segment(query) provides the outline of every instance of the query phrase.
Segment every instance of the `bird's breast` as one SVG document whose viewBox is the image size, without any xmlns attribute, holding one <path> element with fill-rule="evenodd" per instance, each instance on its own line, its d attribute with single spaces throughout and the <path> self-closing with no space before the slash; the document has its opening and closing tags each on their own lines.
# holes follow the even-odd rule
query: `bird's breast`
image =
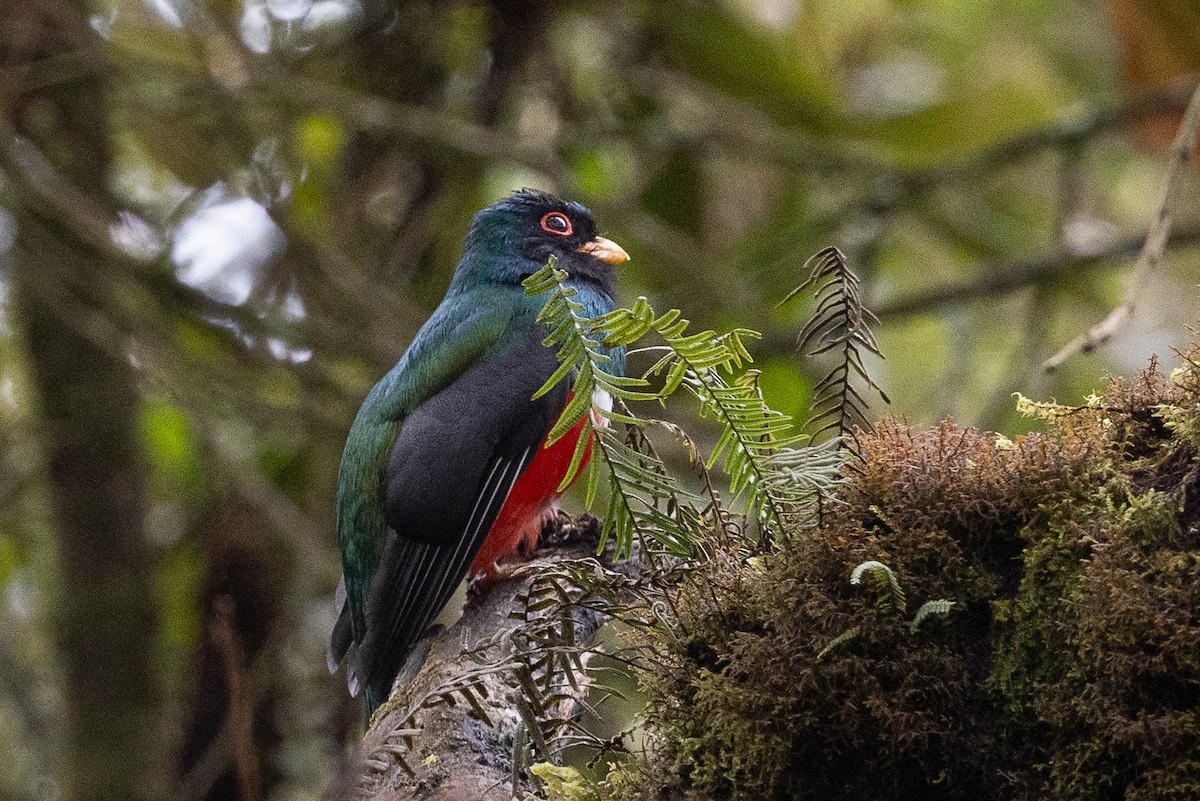
<svg viewBox="0 0 1200 801">
<path fill-rule="evenodd" d="M 558 488 L 568 470 L 584 426 L 582 419 L 551 445 L 539 447 L 529 465 L 517 480 L 471 565 L 469 575 L 472 580 L 488 580 L 496 575 L 496 562 L 515 552 L 524 544 L 527 553 L 533 552 L 545 518 L 554 512 L 555 503 L 563 494 Z M 608 392 L 597 388 L 593 395 L 592 421 L 594 425 L 607 426 L 608 420 L 601 411 L 612 411 L 613 399 Z M 592 443 L 588 441 L 576 477 L 583 472 L 591 457 Z"/>
</svg>

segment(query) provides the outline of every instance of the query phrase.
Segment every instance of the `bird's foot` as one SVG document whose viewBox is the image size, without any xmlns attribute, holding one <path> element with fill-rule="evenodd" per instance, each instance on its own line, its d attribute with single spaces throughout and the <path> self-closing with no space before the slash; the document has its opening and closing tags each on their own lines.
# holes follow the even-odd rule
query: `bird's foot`
<svg viewBox="0 0 1200 801">
<path fill-rule="evenodd" d="M 558 548 L 582 542 L 598 543 L 601 525 L 595 517 L 585 514 L 575 518 L 556 505 L 543 512 L 540 526 L 531 530 L 530 535 L 524 536 L 519 542 L 516 550 L 494 563 L 487 569 L 471 576 L 467 590 L 468 602 L 480 601 L 490 590 L 491 584 L 509 579 L 526 563 L 535 557 L 539 550 Z"/>
<path fill-rule="evenodd" d="M 510 578 L 518 565 L 512 563 L 496 564 L 488 572 L 478 574 L 472 578 L 468 584 L 467 592 L 469 601 L 478 601 L 490 591 L 492 585 Z"/>
<path fill-rule="evenodd" d="M 531 558 L 540 547 L 554 547 L 563 543 L 563 533 L 573 525 L 573 518 L 556 504 L 542 513 L 540 526 L 535 530 L 534 535 L 523 540 L 519 547 L 519 551 L 525 559 Z"/>
<path fill-rule="evenodd" d="M 546 519 L 541 530 L 540 547 L 547 548 L 561 547 L 582 542 L 598 543 L 601 529 L 600 521 L 591 515 L 583 514 L 578 517 L 573 517 L 559 508 L 555 508 L 554 515 Z"/>
</svg>

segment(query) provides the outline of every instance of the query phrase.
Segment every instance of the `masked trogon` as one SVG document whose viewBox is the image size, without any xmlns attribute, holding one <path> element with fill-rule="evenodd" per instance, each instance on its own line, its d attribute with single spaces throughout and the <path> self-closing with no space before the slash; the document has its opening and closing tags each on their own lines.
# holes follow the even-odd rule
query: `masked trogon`
<svg viewBox="0 0 1200 801">
<path fill-rule="evenodd" d="M 556 353 L 542 343 L 549 331 L 535 320 L 546 298 L 526 296 L 521 281 L 543 267 L 553 254 L 588 317 L 614 309 L 614 267 L 629 258 L 622 248 L 600 235 L 587 208 L 528 188 L 478 212 L 446 295 L 394 368 L 370 392 L 351 426 L 340 466 L 336 522 L 344 572 L 344 593 L 339 587 L 339 616 L 330 640 L 330 669 L 346 659 L 351 694 L 364 690 L 368 717 L 389 695 L 392 684 L 412 648 L 448 602 L 464 577 L 483 582 L 496 576 L 496 563 L 524 544 L 534 545 L 545 516 L 553 510 L 582 426 L 546 447 L 546 437 L 568 401 L 569 378 L 536 400 L 532 397 L 557 369 Z M 617 375 L 623 374 L 625 355 L 618 347 L 603 368 Z"/>
</svg>

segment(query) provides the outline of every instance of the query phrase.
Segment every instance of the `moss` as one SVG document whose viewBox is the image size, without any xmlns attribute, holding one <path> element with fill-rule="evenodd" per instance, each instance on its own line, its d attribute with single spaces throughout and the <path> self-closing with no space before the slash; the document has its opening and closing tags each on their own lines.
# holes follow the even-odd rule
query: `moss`
<svg viewBox="0 0 1200 801">
<path fill-rule="evenodd" d="M 1167 378 L 1153 368 L 1129 382 L 1119 380 L 1078 408 L 1025 403 L 1046 420 L 1047 432 L 1010 440 L 945 423 L 922 433 L 890 419 L 857 439 L 864 461 L 818 528 L 792 533 L 768 559 L 729 552 L 694 570 L 673 599 L 678 640 L 652 642 L 657 666 L 644 677 L 651 698 L 646 720 L 656 746 L 656 788 L 716 799 L 966 798 L 1132 799 L 1200 797 L 1200 491 L 1196 457 L 1200 434 L 1200 381 L 1192 353 L 1187 367 Z M 869 559 L 888 565 L 909 600 L 903 610 L 869 581 L 851 586 L 850 571 Z M 925 600 L 953 599 L 952 609 L 910 629 L 911 615 Z"/>
</svg>

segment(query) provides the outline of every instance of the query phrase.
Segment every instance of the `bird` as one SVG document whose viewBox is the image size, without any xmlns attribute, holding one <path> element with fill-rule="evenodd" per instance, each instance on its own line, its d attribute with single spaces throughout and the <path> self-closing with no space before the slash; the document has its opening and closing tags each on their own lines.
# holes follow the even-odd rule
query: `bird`
<svg viewBox="0 0 1200 801">
<path fill-rule="evenodd" d="M 388 696 L 409 655 L 466 577 L 477 587 L 502 576 L 502 561 L 523 546 L 532 551 L 546 515 L 553 515 L 584 421 L 550 444 L 546 438 L 570 399 L 570 375 L 535 400 L 534 396 L 559 368 L 556 351 L 544 342 L 550 331 L 536 320 L 547 296 L 528 296 L 521 282 L 555 258 L 585 315 L 595 317 L 616 309 L 614 268 L 630 258 L 623 248 L 600 234 L 588 208 L 536 189 L 522 189 L 476 213 L 445 297 L 420 329 L 398 362 L 369 392 L 349 430 L 339 469 L 336 524 L 344 574 L 334 601 L 339 613 L 330 637 L 328 660 L 331 673 L 345 661 L 350 695 L 363 691 L 367 721 Z M 606 348 L 605 372 L 624 374 L 625 350 Z M 611 410 L 612 399 L 599 391 L 593 398 L 594 407 Z"/>
</svg>

